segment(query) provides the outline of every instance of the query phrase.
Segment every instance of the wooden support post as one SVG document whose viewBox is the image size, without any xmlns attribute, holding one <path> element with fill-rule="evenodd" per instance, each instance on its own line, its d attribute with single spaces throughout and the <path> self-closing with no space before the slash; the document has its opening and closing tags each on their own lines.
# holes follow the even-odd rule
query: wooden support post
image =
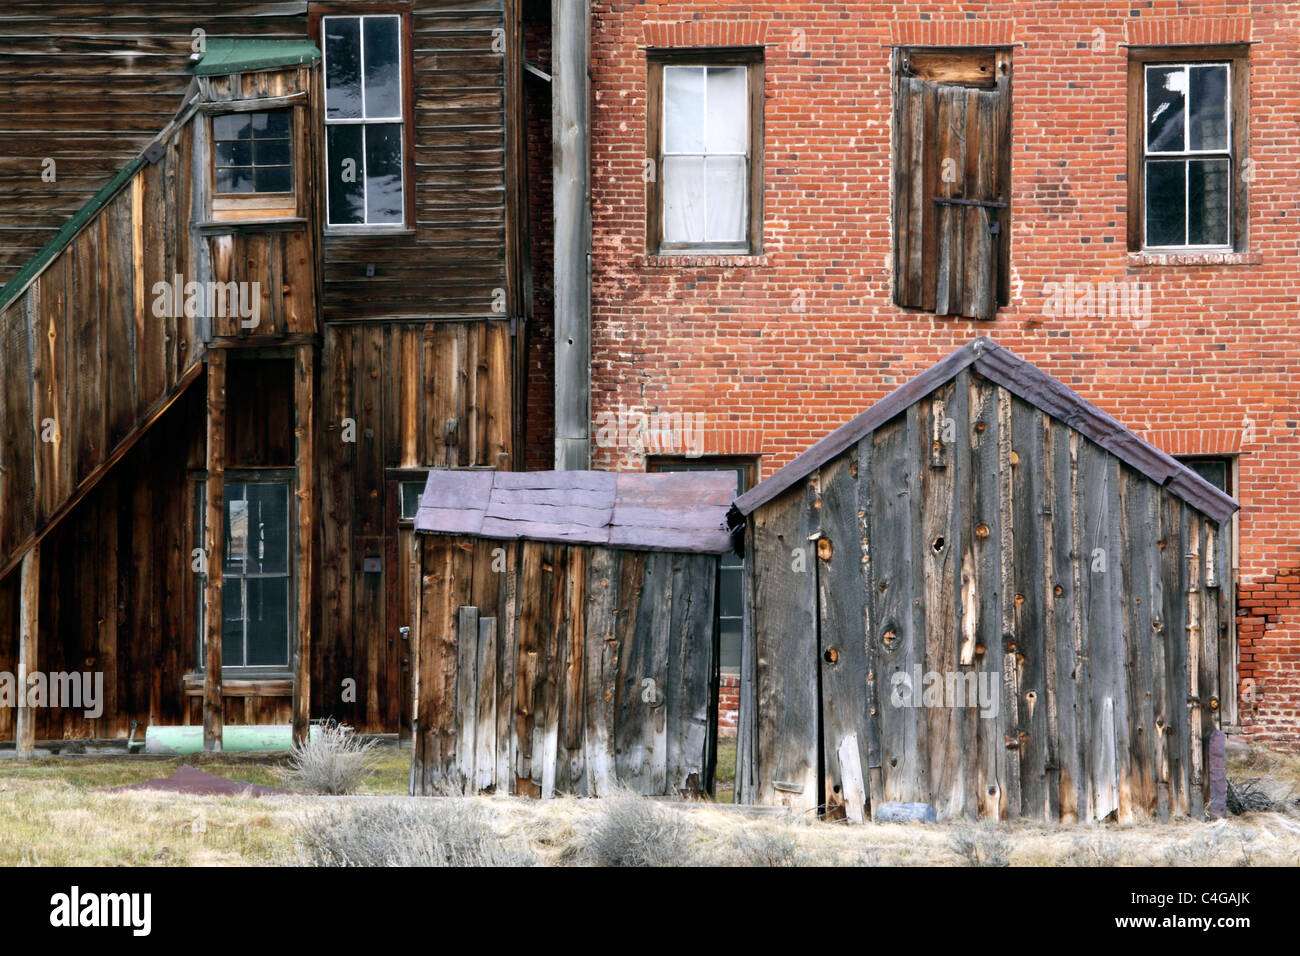
<svg viewBox="0 0 1300 956">
<path fill-rule="evenodd" d="M 553 0 L 552 111 L 554 239 L 555 407 L 555 468 L 560 471 L 590 467 L 589 427 L 590 417 L 590 281 L 591 215 L 589 169 L 590 90 L 588 77 L 591 15 L 589 0 Z"/>
<path fill-rule="evenodd" d="M 292 716 L 294 744 L 306 741 L 309 729 L 310 709 L 311 612 L 314 589 L 314 478 L 315 470 L 314 435 L 314 350 L 310 345 L 297 348 L 295 372 L 295 415 L 297 511 L 297 587 Z"/>
<path fill-rule="evenodd" d="M 207 563 L 207 584 L 204 595 L 206 652 L 203 707 L 204 751 L 222 751 L 223 721 L 222 677 L 222 638 L 223 624 L 222 575 L 224 558 L 224 477 L 226 419 L 226 353 L 219 348 L 208 351 L 207 408 L 207 461 L 205 547 Z"/>
<path fill-rule="evenodd" d="M 27 674 L 37 668 L 39 604 L 40 549 L 37 543 L 23 556 L 20 574 L 20 605 L 18 671 L 18 707 L 16 715 L 16 752 L 19 757 L 31 756 L 35 748 L 35 724 L 33 711 L 26 706 L 27 684 Z"/>
</svg>

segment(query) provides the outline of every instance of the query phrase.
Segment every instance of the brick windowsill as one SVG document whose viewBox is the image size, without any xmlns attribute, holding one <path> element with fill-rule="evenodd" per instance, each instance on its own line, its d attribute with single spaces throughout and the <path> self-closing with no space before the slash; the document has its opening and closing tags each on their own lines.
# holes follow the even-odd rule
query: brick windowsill
<svg viewBox="0 0 1300 956">
<path fill-rule="evenodd" d="M 1162 266 L 1185 267 L 1224 266 L 1254 266 L 1261 265 L 1263 261 L 1261 253 L 1218 252 L 1180 253 L 1128 252 L 1128 267 L 1158 267 Z"/>
<path fill-rule="evenodd" d="M 739 253 L 730 254 L 722 253 L 691 253 L 689 254 L 668 254 L 662 255 L 642 254 L 635 257 L 635 264 L 637 268 L 660 269 L 688 269 L 711 268 L 729 269 L 742 268 L 761 268 L 770 266 L 773 262 L 769 254 L 754 255 Z"/>
</svg>

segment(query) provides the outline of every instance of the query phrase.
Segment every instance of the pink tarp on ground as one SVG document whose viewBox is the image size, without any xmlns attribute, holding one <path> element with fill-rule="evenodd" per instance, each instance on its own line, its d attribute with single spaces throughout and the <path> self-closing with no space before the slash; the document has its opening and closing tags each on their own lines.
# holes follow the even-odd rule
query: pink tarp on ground
<svg viewBox="0 0 1300 956">
<path fill-rule="evenodd" d="M 205 772 L 183 764 L 172 776 L 136 784 L 102 788 L 108 791 L 152 790 L 203 795 L 234 796 L 241 795 L 255 796 L 290 795 L 293 791 L 232 780 Z"/>
</svg>

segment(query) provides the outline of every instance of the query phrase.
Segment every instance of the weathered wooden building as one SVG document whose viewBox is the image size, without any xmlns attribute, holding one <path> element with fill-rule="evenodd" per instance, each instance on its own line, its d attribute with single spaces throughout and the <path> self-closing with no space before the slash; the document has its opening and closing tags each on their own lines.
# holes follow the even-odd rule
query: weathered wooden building
<svg viewBox="0 0 1300 956">
<path fill-rule="evenodd" d="M 689 795 L 713 790 L 718 672 L 718 556 L 732 547 L 725 523 L 736 481 L 729 473 L 473 472 L 431 471 L 415 521 L 419 550 L 416 730 L 411 793 L 435 793 L 446 787 L 547 797 L 562 793 L 601 797 L 620 784 L 649 795 Z"/>
<path fill-rule="evenodd" d="M 1024 818 L 1071 821 L 1200 815 L 1208 793 L 1207 742 L 1219 723 L 1219 703 L 1234 690 L 1220 663 L 1233 606 L 1230 580 L 1224 576 L 1224 530 L 1237 504 L 1185 466 L 1145 442 L 1059 382 L 983 337 L 953 353 L 808 449 L 734 502 L 732 523 L 744 527 L 749 568 L 737 769 L 737 800 L 840 812 L 859 820 L 885 801 L 933 802 L 940 817 Z"/>
<path fill-rule="evenodd" d="M 11 3 L 0 14 L 0 84 L 6 99 L 0 129 L 0 671 L 99 671 L 106 681 L 102 713 L 92 718 L 81 707 L 0 708 L 0 735 L 29 750 L 37 739 L 125 737 L 136 726 L 204 722 L 208 747 L 219 747 L 223 723 L 295 723 L 330 715 L 366 731 L 402 731 L 410 718 L 411 517 L 428 467 L 520 469 L 524 343 L 530 314 L 520 0 L 470 4 L 450 1 L 201 3 Z"/>
</svg>

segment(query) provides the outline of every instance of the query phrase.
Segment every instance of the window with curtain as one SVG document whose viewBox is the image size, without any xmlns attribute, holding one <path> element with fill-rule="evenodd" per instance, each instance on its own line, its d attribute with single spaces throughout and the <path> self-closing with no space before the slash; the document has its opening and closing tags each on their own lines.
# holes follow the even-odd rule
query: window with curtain
<svg viewBox="0 0 1300 956">
<path fill-rule="evenodd" d="M 760 54 L 690 52 L 651 56 L 648 184 L 650 205 L 648 247 L 651 252 L 695 249 L 738 252 L 758 252 L 761 241 L 761 144 L 762 63 Z"/>
<path fill-rule="evenodd" d="M 322 17 L 325 94 L 327 217 L 329 226 L 401 226 L 405 219 L 405 105 L 403 101 L 403 41 L 402 16 L 395 14 Z"/>
</svg>

